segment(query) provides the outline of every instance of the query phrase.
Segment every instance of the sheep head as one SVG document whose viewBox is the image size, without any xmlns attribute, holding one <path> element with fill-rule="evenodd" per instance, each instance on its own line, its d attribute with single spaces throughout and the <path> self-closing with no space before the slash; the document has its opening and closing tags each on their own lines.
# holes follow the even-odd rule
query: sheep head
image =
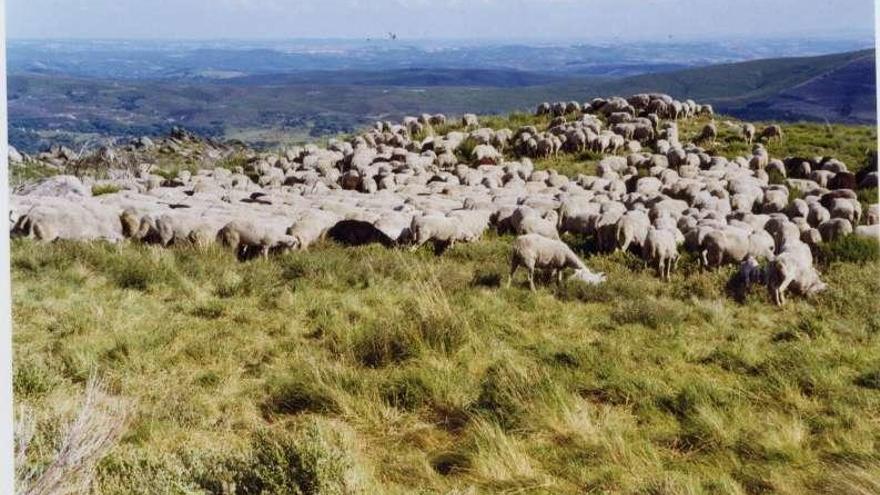
<svg viewBox="0 0 880 495">
<path fill-rule="evenodd" d="M 591 272 L 589 269 L 583 268 L 575 271 L 569 279 L 574 279 L 592 285 L 597 285 L 602 283 L 606 281 L 606 277 L 604 273 L 597 273 Z"/>
</svg>

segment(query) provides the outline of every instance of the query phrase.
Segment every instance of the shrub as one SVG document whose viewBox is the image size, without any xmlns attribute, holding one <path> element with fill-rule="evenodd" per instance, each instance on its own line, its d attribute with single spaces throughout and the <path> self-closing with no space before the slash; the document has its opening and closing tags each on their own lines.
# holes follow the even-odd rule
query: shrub
<svg viewBox="0 0 880 495">
<path fill-rule="evenodd" d="M 820 244 L 819 248 L 818 257 L 821 262 L 828 264 L 835 262 L 850 262 L 857 263 L 876 262 L 880 261 L 880 243 L 873 239 L 854 235 L 850 235 L 835 240 L 831 242 Z"/>
<path fill-rule="evenodd" d="M 82 404 L 76 418 L 67 425 L 49 463 L 38 468 L 28 464 L 30 444 L 36 429 L 36 420 L 27 409 L 21 410 L 17 419 L 16 442 L 16 485 L 21 495 L 51 494 L 71 494 L 90 493 L 98 463 L 118 441 L 126 428 L 128 405 L 107 395 L 101 382 L 92 376 L 87 383 Z"/>
<path fill-rule="evenodd" d="M 362 480 L 356 476 L 354 459 L 340 443 L 339 438 L 315 422 L 310 422 L 300 431 L 294 433 L 262 431 L 256 435 L 252 442 L 253 453 L 236 469 L 235 480 L 237 492 L 244 495 L 256 494 L 265 495 L 308 495 L 325 494 L 330 495 L 359 493 L 363 492 Z"/>
</svg>

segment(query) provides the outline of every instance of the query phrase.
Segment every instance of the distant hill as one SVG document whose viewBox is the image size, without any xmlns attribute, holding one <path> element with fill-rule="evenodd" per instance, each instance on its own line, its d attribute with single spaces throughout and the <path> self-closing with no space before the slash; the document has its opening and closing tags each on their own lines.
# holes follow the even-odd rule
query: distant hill
<svg viewBox="0 0 880 495">
<path fill-rule="evenodd" d="M 746 119 L 806 120 L 846 123 L 876 123 L 876 91 L 875 50 L 864 50 L 823 56 L 767 59 L 697 68 L 657 74 L 643 75 L 607 82 L 593 88 L 600 94 L 627 94 L 650 91 L 666 92 L 674 96 L 712 103 L 719 111 Z"/>
<path fill-rule="evenodd" d="M 176 124 L 204 135 L 241 139 L 256 145 L 272 146 L 281 142 L 298 141 L 355 130 L 378 119 L 394 119 L 423 112 L 459 115 L 465 112 L 488 114 L 529 111 L 544 100 L 587 100 L 597 96 L 626 95 L 641 92 L 665 92 L 677 97 L 712 103 L 719 112 L 750 120 L 817 121 L 874 124 L 876 111 L 874 50 L 867 50 L 815 57 L 778 58 L 669 71 L 670 66 L 657 66 L 658 73 L 618 78 L 486 68 L 412 68 L 381 70 L 350 69 L 243 75 L 233 72 L 202 72 L 178 73 L 174 79 L 102 79 L 42 74 L 9 74 L 10 141 L 21 150 L 35 151 L 52 142 L 95 143 L 106 138 L 165 133 Z"/>
</svg>

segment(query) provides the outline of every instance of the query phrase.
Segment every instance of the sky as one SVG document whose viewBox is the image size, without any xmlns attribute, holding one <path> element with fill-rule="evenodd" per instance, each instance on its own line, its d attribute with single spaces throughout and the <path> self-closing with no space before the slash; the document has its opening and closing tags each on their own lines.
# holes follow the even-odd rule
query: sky
<svg viewBox="0 0 880 495">
<path fill-rule="evenodd" d="M 760 38 L 823 36 L 873 36 L 874 0 L 431 0 L 6 0 L 7 33 L 10 38 L 222 39 L 359 38 L 380 37 L 391 31 L 401 39 L 499 39 L 662 40 L 753 37 Z"/>
</svg>

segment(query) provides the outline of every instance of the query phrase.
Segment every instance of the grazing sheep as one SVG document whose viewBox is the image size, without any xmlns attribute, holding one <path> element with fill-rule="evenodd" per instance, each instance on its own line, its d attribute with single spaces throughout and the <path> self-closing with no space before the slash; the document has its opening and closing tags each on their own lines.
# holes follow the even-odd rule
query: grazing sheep
<svg viewBox="0 0 880 495">
<path fill-rule="evenodd" d="M 462 116 L 462 125 L 466 128 L 475 128 L 479 126 L 479 120 L 477 115 L 471 113 L 467 113 Z"/>
<path fill-rule="evenodd" d="M 847 220 L 843 218 L 833 218 L 822 223 L 818 226 L 818 230 L 824 242 L 830 242 L 853 233 L 853 228 L 851 223 Z"/>
<path fill-rule="evenodd" d="M 658 229 L 651 227 L 648 231 L 644 244 L 644 255 L 646 259 L 654 264 L 658 274 L 664 280 L 670 280 L 673 268 L 677 268 L 677 264 L 679 257 L 676 235 L 671 231 L 666 229 Z"/>
<path fill-rule="evenodd" d="M 820 279 L 818 273 L 813 266 L 813 259 L 809 247 L 803 243 L 798 241 L 787 243 L 783 250 L 775 259 L 771 261 L 767 269 L 767 283 L 774 303 L 780 306 L 785 304 L 785 292 L 790 288 L 806 297 L 825 290 L 826 286 Z"/>
<path fill-rule="evenodd" d="M 710 122 L 705 125 L 696 139 L 697 142 L 707 141 L 711 143 L 714 143 L 717 137 L 717 128 L 714 123 Z"/>
<path fill-rule="evenodd" d="M 741 229 L 729 227 L 722 230 L 718 230 L 708 233 L 703 241 L 703 250 L 700 256 L 705 267 L 718 267 L 725 261 L 738 263 L 750 256 L 760 259 L 773 259 L 775 245 L 772 237 L 765 231 L 758 231 L 750 233 Z"/>
<path fill-rule="evenodd" d="M 429 241 L 433 242 L 436 250 L 444 248 L 451 249 L 457 241 L 470 242 L 474 240 L 474 235 L 462 226 L 461 220 L 438 215 L 426 215 L 424 216 L 414 216 L 410 228 L 413 244 L 410 250 L 414 251 L 424 244 Z"/>
<path fill-rule="evenodd" d="M 254 255 L 253 250 L 259 250 L 259 254 L 266 259 L 271 249 L 280 249 L 284 250 L 297 248 L 298 241 L 292 236 L 284 234 L 280 235 L 269 231 L 269 229 L 253 221 L 239 220 L 233 220 L 220 229 L 217 235 L 217 241 L 224 246 L 233 248 L 239 258 L 243 258 Z"/>
<path fill-rule="evenodd" d="M 527 269 L 530 289 L 535 292 L 534 273 L 536 269 L 549 270 L 557 281 L 561 281 L 563 270 L 570 267 L 576 271 L 571 277 L 592 284 L 598 284 L 605 281 L 604 274 L 591 272 L 568 245 L 561 241 L 551 239 L 535 234 L 528 234 L 517 237 L 513 244 L 513 251 L 511 259 L 511 272 L 506 286 L 510 287 L 515 272 L 521 265 Z"/>
<path fill-rule="evenodd" d="M 783 138 L 783 133 L 782 128 L 778 125 L 774 124 L 768 126 L 763 129 L 761 133 L 760 138 L 764 140 L 769 141 L 772 139 L 776 139 L 781 141 Z"/>
</svg>

